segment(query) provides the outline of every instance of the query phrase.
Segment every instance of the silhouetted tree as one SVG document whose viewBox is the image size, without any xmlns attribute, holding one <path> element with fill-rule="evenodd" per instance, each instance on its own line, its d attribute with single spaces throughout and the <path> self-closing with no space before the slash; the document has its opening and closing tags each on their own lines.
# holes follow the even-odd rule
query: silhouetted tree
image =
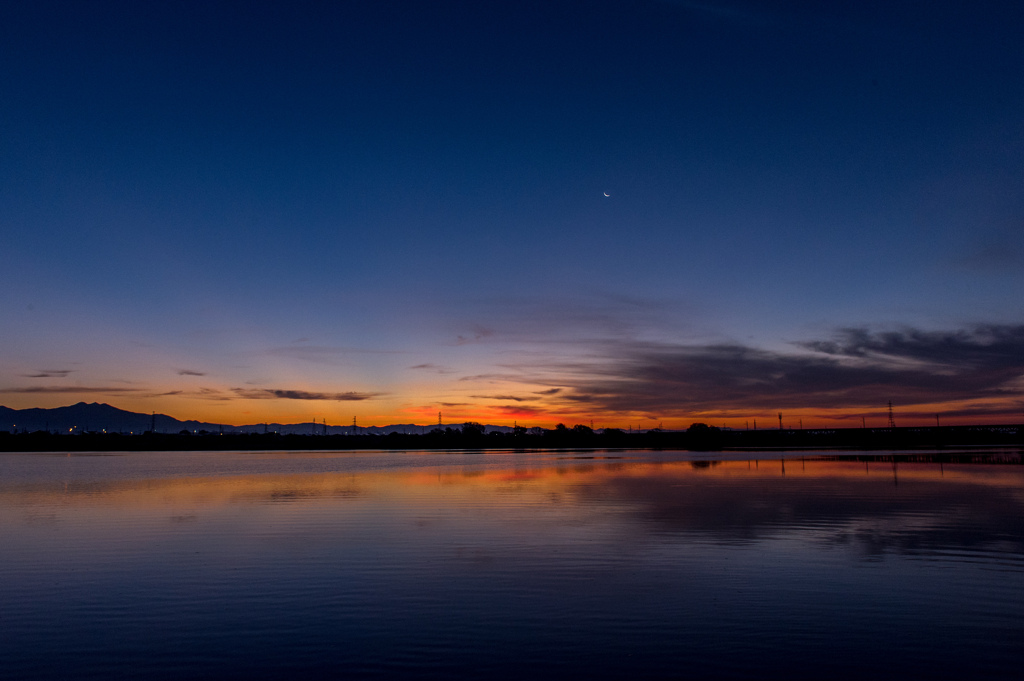
<svg viewBox="0 0 1024 681">
<path fill-rule="evenodd" d="M 467 422 L 463 424 L 462 430 L 462 434 L 466 436 L 481 436 L 485 434 L 485 428 L 482 424 L 475 422 Z"/>
<path fill-rule="evenodd" d="M 707 450 L 720 449 L 722 446 L 722 437 L 721 430 L 714 426 L 710 426 L 704 423 L 693 423 L 687 430 L 687 445 L 690 450 Z"/>
</svg>

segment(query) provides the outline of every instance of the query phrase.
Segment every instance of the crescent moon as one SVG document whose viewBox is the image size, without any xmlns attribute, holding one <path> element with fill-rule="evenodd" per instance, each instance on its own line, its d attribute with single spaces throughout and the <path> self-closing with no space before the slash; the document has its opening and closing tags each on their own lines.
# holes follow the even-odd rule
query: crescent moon
<svg viewBox="0 0 1024 681">
<path fill-rule="evenodd" d="M 603 193 L 605 197 L 610 197 L 610 194 L 606 193 L 608 192 L 603 192 Z"/>
</svg>

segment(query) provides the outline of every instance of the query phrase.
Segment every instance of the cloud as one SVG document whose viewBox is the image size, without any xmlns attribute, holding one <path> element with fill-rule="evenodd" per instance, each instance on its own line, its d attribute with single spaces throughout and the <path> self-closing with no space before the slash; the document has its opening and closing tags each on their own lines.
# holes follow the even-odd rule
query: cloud
<svg viewBox="0 0 1024 681">
<path fill-rule="evenodd" d="M 1019 229 L 1015 231 L 1007 230 L 990 236 L 988 240 L 978 245 L 973 251 L 969 251 L 958 260 L 957 264 L 969 270 L 988 274 L 994 272 L 1019 271 L 1024 264 L 1024 230 Z"/>
<path fill-rule="evenodd" d="M 231 390 L 236 396 L 246 399 L 278 399 L 322 401 L 361 401 L 373 399 L 382 395 L 382 393 L 350 392 L 339 393 L 317 392 L 287 389 L 249 389 L 235 388 Z"/>
<path fill-rule="evenodd" d="M 227 401 L 235 399 L 237 397 L 232 393 L 217 389 L 204 387 L 197 390 L 183 391 L 177 391 L 179 395 L 207 400 L 216 401 Z"/>
<path fill-rule="evenodd" d="M 689 318 L 698 315 L 701 308 L 689 302 L 673 298 L 660 299 L 630 296 L 609 292 L 593 291 L 585 294 L 557 297 L 489 297 L 475 301 L 474 306 L 479 319 L 485 320 L 474 328 L 492 335 L 500 335 L 501 339 L 534 343 L 543 338 L 546 343 L 573 343 L 584 337 L 635 337 L 638 333 L 662 330 L 681 313 L 689 313 Z M 685 332 L 685 328 L 672 328 L 673 333 Z"/>
<path fill-rule="evenodd" d="M 1021 414 L 1024 410 L 1024 400 L 1008 402 L 987 402 L 973 403 L 967 406 L 949 409 L 943 409 L 940 414 L 943 420 L 941 425 L 956 425 L 946 420 L 953 418 L 974 419 L 981 417 L 1006 416 L 1008 422 L 1019 422 Z M 932 421 L 935 417 L 935 410 L 924 409 L 919 410 L 909 409 L 900 409 L 897 420 L 897 425 L 900 425 L 899 418 L 905 418 Z M 882 418 L 887 417 L 887 410 L 879 409 L 872 413 L 868 413 L 864 415 Z M 849 417 L 856 420 L 860 420 L 860 414 Z"/>
<path fill-rule="evenodd" d="M 516 374 L 502 374 L 494 373 L 492 374 L 479 374 L 460 377 L 457 381 L 462 382 L 488 382 L 492 383 L 501 382 L 512 380 L 515 380 L 520 377 Z"/>
<path fill-rule="evenodd" d="M 839 330 L 833 340 L 804 342 L 796 345 L 832 356 L 923 363 L 937 368 L 946 367 L 950 370 L 960 372 L 970 369 L 977 371 L 1019 371 L 1024 365 L 1024 325 L 979 325 L 968 329 L 950 331 L 930 332 L 912 329 L 898 331 L 873 333 L 864 328 L 848 328 Z"/>
<path fill-rule="evenodd" d="M 451 368 L 431 363 L 423 363 L 425 364 L 420 364 L 409 367 L 410 370 L 418 370 L 435 372 L 439 374 L 449 374 L 456 373 L 456 370 Z"/>
<path fill-rule="evenodd" d="M 21 394 L 44 393 L 72 394 L 83 393 L 109 393 L 107 394 L 134 392 L 140 392 L 144 390 L 140 388 L 111 387 L 79 386 L 40 387 L 6 388 L 0 389 L 0 393 L 17 393 Z"/>
<path fill-rule="evenodd" d="M 34 374 L 23 374 L 22 377 L 33 378 L 65 378 L 68 374 L 73 372 L 75 370 L 59 370 L 45 369 L 43 370 L 39 370 Z"/>
<path fill-rule="evenodd" d="M 981 248 L 961 260 L 961 264 L 968 269 L 987 273 L 993 270 L 1013 270 L 1024 266 L 1024 254 L 1014 244 L 991 244 Z"/>
<path fill-rule="evenodd" d="M 478 325 L 472 326 L 473 332 L 471 336 L 466 336 L 460 335 L 456 337 L 455 345 L 464 345 L 479 342 L 486 338 L 494 337 L 495 333 L 493 329 Z"/>
<path fill-rule="evenodd" d="M 179 369 L 176 373 L 182 376 L 205 376 L 207 373 L 188 369 Z"/>
<path fill-rule="evenodd" d="M 534 394 L 548 396 L 557 394 L 561 392 L 563 388 L 553 388 L 549 389 L 535 392 Z"/>
<path fill-rule="evenodd" d="M 270 355 L 286 357 L 314 363 L 327 364 L 335 364 L 346 355 L 355 354 L 400 354 L 400 351 L 327 346 L 296 345 L 272 348 L 266 351 Z"/>
<path fill-rule="evenodd" d="M 537 409 L 530 407 L 526 407 L 518 405 L 501 405 L 493 408 L 493 411 L 505 417 L 528 418 L 548 415 L 543 409 Z"/>
<path fill-rule="evenodd" d="M 472 395 L 471 399 L 487 399 L 518 402 L 522 402 L 533 401 L 537 399 L 532 397 L 522 397 L 506 395 L 496 395 L 492 396 L 482 395 Z"/>
<path fill-rule="evenodd" d="M 565 363 L 543 369 L 559 371 L 569 390 L 552 398 L 559 403 L 597 411 L 636 412 L 666 415 L 712 410 L 877 407 L 890 401 L 904 406 L 1024 395 L 1014 383 L 1024 374 L 1024 326 L 984 325 L 956 331 L 930 332 L 913 329 L 878 333 L 863 329 L 841 329 L 832 339 L 794 344 L 803 352 L 788 354 L 733 344 L 680 345 L 631 341 L 611 341 L 595 344 L 594 361 Z"/>
<path fill-rule="evenodd" d="M 227 401 L 236 399 L 235 394 L 218 389 L 204 388 L 189 390 L 174 390 L 150 394 L 149 397 L 160 397 L 177 396 L 216 401 Z"/>
</svg>

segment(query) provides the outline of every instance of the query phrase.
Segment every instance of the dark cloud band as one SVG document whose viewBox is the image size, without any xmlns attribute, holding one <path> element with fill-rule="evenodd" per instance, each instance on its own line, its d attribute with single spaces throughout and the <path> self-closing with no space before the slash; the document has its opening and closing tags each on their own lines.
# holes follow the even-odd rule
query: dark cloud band
<svg viewBox="0 0 1024 681">
<path fill-rule="evenodd" d="M 282 389 L 246 389 L 236 388 L 231 391 L 238 397 L 248 399 L 277 399 L 323 401 L 361 401 L 373 399 L 382 395 L 382 393 L 352 392 L 335 393 Z"/>
<path fill-rule="evenodd" d="M 709 410 L 807 408 L 843 408 L 882 405 L 890 400 L 905 405 L 997 398 L 1024 397 L 1023 385 L 1014 383 L 1024 377 L 1024 326 L 987 325 L 954 332 L 928 332 L 912 329 L 877 333 L 866 329 L 843 329 L 833 339 L 796 344 L 806 352 L 787 354 L 732 344 L 689 346 L 618 341 L 601 343 L 594 362 L 561 365 L 571 389 L 556 398 L 580 408 L 618 412 L 646 412 L 667 415 Z"/>
</svg>

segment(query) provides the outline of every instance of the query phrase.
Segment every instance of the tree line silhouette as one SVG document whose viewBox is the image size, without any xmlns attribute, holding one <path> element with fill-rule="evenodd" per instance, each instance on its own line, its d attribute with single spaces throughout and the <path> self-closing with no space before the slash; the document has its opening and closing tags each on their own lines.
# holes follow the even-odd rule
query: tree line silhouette
<svg viewBox="0 0 1024 681">
<path fill-rule="evenodd" d="M 241 450 L 461 449 L 471 450 L 576 448 L 597 449 L 681 449 L 695 451 L 712 451 L 724 449 L 789 449 L 810 448 L 905 449 L 970 445 L 1024 445 L 1024 427 L 1020 424 L 972 426 L 750 430 L 726 430 L 703 423 L 693 423 L 684 431 L 668 431 L 656 428 L 641 432 L 629 432 L 616 428 L 594 429 L 581 423 L 568 427 L 561 423 L 550 429 L 516 426 L 510 432 L 488 431 L 480 422 L 466 422 L 460 427 L 437 427 L 426 433 L 338 434 L 225 433 L 181 430 L 177 433 L 156 433 L 151 431 L 136 435 L 88 432 L 73 435 L 43 431 L 23 433 L 0 432 L 0 451 L 82 451 Z"/>
</svg>

